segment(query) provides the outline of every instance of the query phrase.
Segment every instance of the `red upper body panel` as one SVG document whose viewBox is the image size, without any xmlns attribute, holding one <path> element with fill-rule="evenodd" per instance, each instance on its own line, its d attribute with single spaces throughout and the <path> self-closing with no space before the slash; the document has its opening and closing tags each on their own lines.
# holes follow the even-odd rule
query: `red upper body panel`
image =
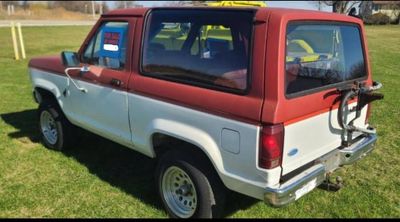
<svg viewBox="0 0 400 222">
<path fill-rule="evenodd" d="M 55 73 L 63 73 L 65 68 L 62 63 L 61 58 L 60 56 L 42 56 L 44 57 L 40 57 L 32 58 L 29 62 L 28 66 L 31 67 L 46 71 L 52 72 Z"/>
<path fill-rule="evenodd" d="M 291 99 L 285 97 L 285 63 L 286 27 L 289 21 L 299 20 L 334 21 L 357 24 L 361 31 L 368 77 L 367 82 L 371 84 L 371 78 L 368 51 L 364 34 L 364 28 L 361 20 L 353 17 L 324 12 L 301 10 L 270 8 L 251 8 L 257 10 L 255 18 L 251 70 L 251 88 L 247 95 L 240 95 L 162 80 L 139 74 L 142 40 L 142 32 L 145 25 L 144 18 L 151 8 L 133 8 L 110 11 L 101 17 L 87 37 L 78 53 L 81 54 L 98 27 L 103 21 L 118 20 L 129 20 L 135 29 L 129 31 L 130 45 L 132 49 L 127 57 L 127 67 L 124 72 L 129 78 L 126 88 L 120 88 L 131 93 L 135 93 L 166 101 L 222 116 L 254 124 L 273 124 L 280 123 L 289 124 L 329 110 L 335 107 L 333 103 L 337 95 L 327 95 L 336 89 L 334 88 Z M 35 58 L 30 61 L 28 66 L 63 75 L 64 71 L 60 56 Z M 109 72 L 107 78 L 123 75 L 119 72 Z M 227 7 L 213 9 L 225 10 Z M 237 10 L 244 10 L 247 8 L 240 8 Z"/>
<path fill-rule="evenodd" d="M 114 10 L 106 13 L 101 16 L 133 16 L 144 17 L 144 16 L 150 8 L 149 8 L 143 7 L 145 8 L 136 8 L 120 9 Z"/>
</svg>

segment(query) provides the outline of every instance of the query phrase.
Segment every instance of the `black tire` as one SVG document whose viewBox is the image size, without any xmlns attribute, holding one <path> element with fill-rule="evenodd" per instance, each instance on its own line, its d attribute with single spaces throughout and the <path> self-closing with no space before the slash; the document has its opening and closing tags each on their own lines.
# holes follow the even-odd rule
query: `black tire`
<svg viewBox="0 0 400 222">
<path fill-rule="evenodd" d="M 196 155 L 194 153 L 182 152 L 178 150 L 171 150 L 164 154 L 159 161 L 156 171 L 156 178 L 158 193 L 168 214 L 173 218 L 188 218 L 177 215 L 168 204 L 163 191 L 162 184 L 164 175 L 169 168 L 176 167 L 183 171 L 187 174 L 194 185 L 197 197 L 197 203 L 194 213 L 189 218 L 216 218 L 221 217 L 224 207 L 226 192 L 226 188 L 220 180 L 212 165 L 207 161 L 196 159 Z"/>
<path fill-rule="evenodd" d="M 39 129 L 42 139 L 43 144 L 48 148 L 54 150 L 60 151 L 64 150 L 72 144 L 73 140 L 73 127 L 71 123 L 67 120 L 62 112 L 59 107 L 55 104 L 47 101 L 43 101 L 39 106 L 38 111 Z M 54 122 L 53 126 L 57 133 L 56 137 L 55 142 L 50 140 L 46 137 L 42 128 L 42 117 L 47 114 L 42 113 L 47 112 L 53 118 Z"/>
</svg>

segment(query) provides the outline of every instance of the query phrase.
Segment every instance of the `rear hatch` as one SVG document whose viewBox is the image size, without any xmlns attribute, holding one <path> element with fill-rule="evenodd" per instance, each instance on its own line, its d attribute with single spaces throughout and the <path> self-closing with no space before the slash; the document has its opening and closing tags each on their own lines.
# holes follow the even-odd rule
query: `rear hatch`
<svg viewBox="0 0 400 222">
<path fill-rule="evenodd" d="M 346 136 L 338 123 L 337 116 L 340 95 L 334 92 L 339 87 L 350 85 L 355 81 L 364 82 L 368 79 L 368 75 L 361 30 L 357 24 L 338 22 L 300 22 L 296 21 L 288 24 L 286 32 L 285 97 L 292 102 L 298 101 L 297 110 L 308 109 L 308 114 L 287 120 L 284 124 L 284 145 L 282 155 L 282 171 L 284 175 L 306 164 L 339 147 Z M 366 124 L 367 106 L 365 106 L 359 118 L 355 120 L 354 125 L 364 128 Z M 358 101 L 352 100 L 346 113 L 347 121 L 355 118 L 355 112 L 350 111 L 352 107 L 356 105 Z M 354 133 L 353 137 L 358 136 Z"/>
</svg>

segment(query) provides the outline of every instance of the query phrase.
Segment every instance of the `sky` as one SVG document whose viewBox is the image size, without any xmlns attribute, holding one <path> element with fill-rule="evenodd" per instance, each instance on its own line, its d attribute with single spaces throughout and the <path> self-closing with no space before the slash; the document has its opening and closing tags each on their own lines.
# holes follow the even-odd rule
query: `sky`
<svg viewBox="0 0 400 222">
<path fill-rule="evenodd" d="M 267 3 L 267 7 L 273 7 L 292 8 L 303 9 L 314 10 L 318 10 L 318 6 L 317 6 L 316 2 L 310 1 L 264 1 Z M 146 7 L 154 6 L 158 6 L 162 5 L 168 1 L 135 1 L 135 3 L 142 5 Z M 321 8 L 324 11 L 330 11 L 332 10 L 330 6 L 325 6 Z M 113 4 L 112 2 L 108 4 Z"/>
</svg>

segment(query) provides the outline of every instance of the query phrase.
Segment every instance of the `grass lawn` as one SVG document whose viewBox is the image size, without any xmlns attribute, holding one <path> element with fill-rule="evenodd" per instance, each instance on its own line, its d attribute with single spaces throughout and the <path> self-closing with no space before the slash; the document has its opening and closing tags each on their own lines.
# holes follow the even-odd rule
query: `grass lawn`
<svg viewBox="0 0 400 222">
<path fill-rule="evenodd" d="M 32 100 L 30 83 L 27 71 L 27 61 L 14 61 L 9 28 L 0 28 L 0 194 L 0 217 L 135 217 L 158 218 L 167 216 L 155 191 L 153 177 L 154 161 L 135 152 L 89 133 L 85 133 L 79 145 L 62 153 L 49 150 L 40 144 L 36 116 L 37 104 Z M 345 179 L 345 188 L 335 193 L 317 189 L 285 208 L 272 208 L 261 202 L 236 194 L 231 196 L 226 207 L 226 217 L 253 218 L 324 217 L 322 218 L 400 217 L 400 89 L 400 26 L 367 26 L 367 34 L 374 78 L 382 82 L 385 87 L 381 90 L 385 95 L 385 100 L 374 103 L 371 121 L 378 129 L 379 139 L 377 147 L 372 154 L 354 165 L 343 168 L 336 173 Z M 77 50 L 91 27 L 33 27 L 23 29 L 28 57 L 57 54 L 64 50 Z"/>
</svg>

